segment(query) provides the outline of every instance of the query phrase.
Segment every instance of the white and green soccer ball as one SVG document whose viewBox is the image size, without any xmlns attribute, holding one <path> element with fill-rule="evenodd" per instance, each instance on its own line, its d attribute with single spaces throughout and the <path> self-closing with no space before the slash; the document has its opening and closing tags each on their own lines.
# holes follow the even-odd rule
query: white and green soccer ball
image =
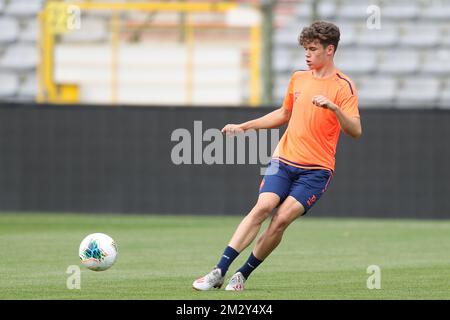
<svg viewBox="0 0 450 320">
<path fill-rule="evenodd" d="M 96 271 L 103 271 L 109 269 L 115 262 L 117 258 L 118 254 L 118 250 L 116 242 L 109 236 L 105 234 L 101 233 L 94 233 L 85 237 L 81 243 L 79 249 L 79 256 L 82 264 L 91 270 Z"/>
</svg>

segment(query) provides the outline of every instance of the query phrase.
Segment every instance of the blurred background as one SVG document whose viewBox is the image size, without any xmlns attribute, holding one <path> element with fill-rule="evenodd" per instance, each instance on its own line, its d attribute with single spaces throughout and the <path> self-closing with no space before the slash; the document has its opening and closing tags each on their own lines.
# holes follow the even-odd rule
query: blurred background
<svg viewBox="0 0 450 320">
<path fill-rule="evenodd" d="M 303 53 L 296 40 L 302 28 L 317 19 L 332 21 L 340 27 L 342 36 L 337 57 L 338 66 L 354 80 L 358 86 L 362 109 L 373 106 L 391 108 L 399 107 L 444 108 L 450 106 L 450 1 L 441 0 L 385 1 L 332 0 L 322 1 L 303 0 L 297 1 L 282 0 L 204 1 L 204 7 L 194 5 L 199 1 L 55 1 L 33 0 L 0 0 L 0 97 L 5 100 L 76 103 L 98 103 L 208 105 L 273 105 L 281 102 L 292 70 L 305 68 Z M 374 13 L 372 4 L 380 8 L 380 30 L 368 29 L 367 22 Z"/>
<path fill-rule="evenodd" d="M 449 184 L 450 88 L 450 0 L 355 0 L 289 1 L 285 0 L 223 1 L 78 1 L 0 0 L 0 211 L 24 211 L 207 214 L 243 214 L 253 205 L 261 177 L 257 165 L 174 165 L 170 158 L 172 148 L 171 133 L 178 128 L 186 128 L 194 137 L 193 122 L 201 119 L 204 130 L 223 127 L 227 123 L 244 121 L 267 113 L 281 104 L 292 72 L 305 68 L 304 51 L 298 44 L 297 38 L 303 27 L 316 20 L 336 22 L 342 33 L 336 56 L 338 69 L 353 79 L 358 89 L 364 134 L 359 142 L 342 136 L 337 156 L 336 175 L 328 193 L 315 209 L 317 216 L 450 218 Z"/>
</svg>

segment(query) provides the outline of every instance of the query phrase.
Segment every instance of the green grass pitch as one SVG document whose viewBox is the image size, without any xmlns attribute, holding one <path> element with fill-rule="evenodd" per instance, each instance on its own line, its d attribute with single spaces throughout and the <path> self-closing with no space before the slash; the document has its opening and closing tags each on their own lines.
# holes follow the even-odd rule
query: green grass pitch
<svg viewBox="0 0 450 320">
<path fill-rule="evenodd" d="M 365 219 L 322 219 L 311 216 L 299 219 L 289 227 L 280 245 L 251 276 L 244 292 L 227 292 L 220 290 L 199 293 L 191 288 L 193 280 L 209 271 L 217 262 L 241 217 L 206 216 L 103 215 L 2 213 L 0 217 L 0 299 L 180 299 L 184 300 L 199 299 L 229 300 L 240 299 L 407 299 L 450 299 L 450 221 L 379 220 Z M 66 285 L 68 265 L 79 265 L 78 246 L 86 234 L 102 231 L 117 240 L 120 256 L 112 268 L 103 272 L 94 272 L 81 267 L 81 290 L 69 290 Z M 367 269 L 369 265 L 378 265 L 381 270 L 381 289 L 368 290 L 366 283 L 369 276 Z M 248 247 L 231 266 L 227 279 L 245 261 L 251 251 Z"/>
</svg>

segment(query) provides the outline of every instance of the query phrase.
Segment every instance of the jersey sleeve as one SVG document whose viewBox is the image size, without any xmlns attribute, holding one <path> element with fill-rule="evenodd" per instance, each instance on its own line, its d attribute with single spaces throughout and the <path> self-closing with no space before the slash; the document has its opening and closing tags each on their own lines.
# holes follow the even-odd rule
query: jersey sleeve
<svg viewBox="0 0 450 320">
<path fill-rule="evenodd" d="M 359 105 L 357 92 L 355 87 L 353 84 L 351 87 L 342 89 L 339 96 L 339 98 L 338 105 L 345 114 L 352 117 L 360 117 L 358 104 Z"/>
<path fill-rule="evenodd" d="M 288 110 L 291 111 L 293 107 L 294 99 L 294 92 L 293 94 L 294 88 L 294 78 L 295 77 L 291 76 L 287 90 L 283 101 L 283 107 Z"/>
</svg>

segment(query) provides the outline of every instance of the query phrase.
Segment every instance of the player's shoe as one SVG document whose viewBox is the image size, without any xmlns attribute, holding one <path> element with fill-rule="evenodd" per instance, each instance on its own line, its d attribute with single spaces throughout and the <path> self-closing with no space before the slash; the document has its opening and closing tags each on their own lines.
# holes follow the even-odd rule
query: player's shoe
<svg viewBox="0 0 450 320">
<path fill-rule="evenodd" d="M 214 268 L 211 272 L 204 276 L 194 281 L 192 285 L 195 290 L 204 291 L 209 290 L 215 288 L 219 288 L 223 285 L 224 279 L 219 268 Z"/>
<path fill-rule="evenodd" d="M 230 279 L 228 284 L 225 289 L 227 291 L 242 291 L 244 290 L 244 286 L 245 280 L 246 280 L 241 272 L 236 272 Z"/>
</svg>

